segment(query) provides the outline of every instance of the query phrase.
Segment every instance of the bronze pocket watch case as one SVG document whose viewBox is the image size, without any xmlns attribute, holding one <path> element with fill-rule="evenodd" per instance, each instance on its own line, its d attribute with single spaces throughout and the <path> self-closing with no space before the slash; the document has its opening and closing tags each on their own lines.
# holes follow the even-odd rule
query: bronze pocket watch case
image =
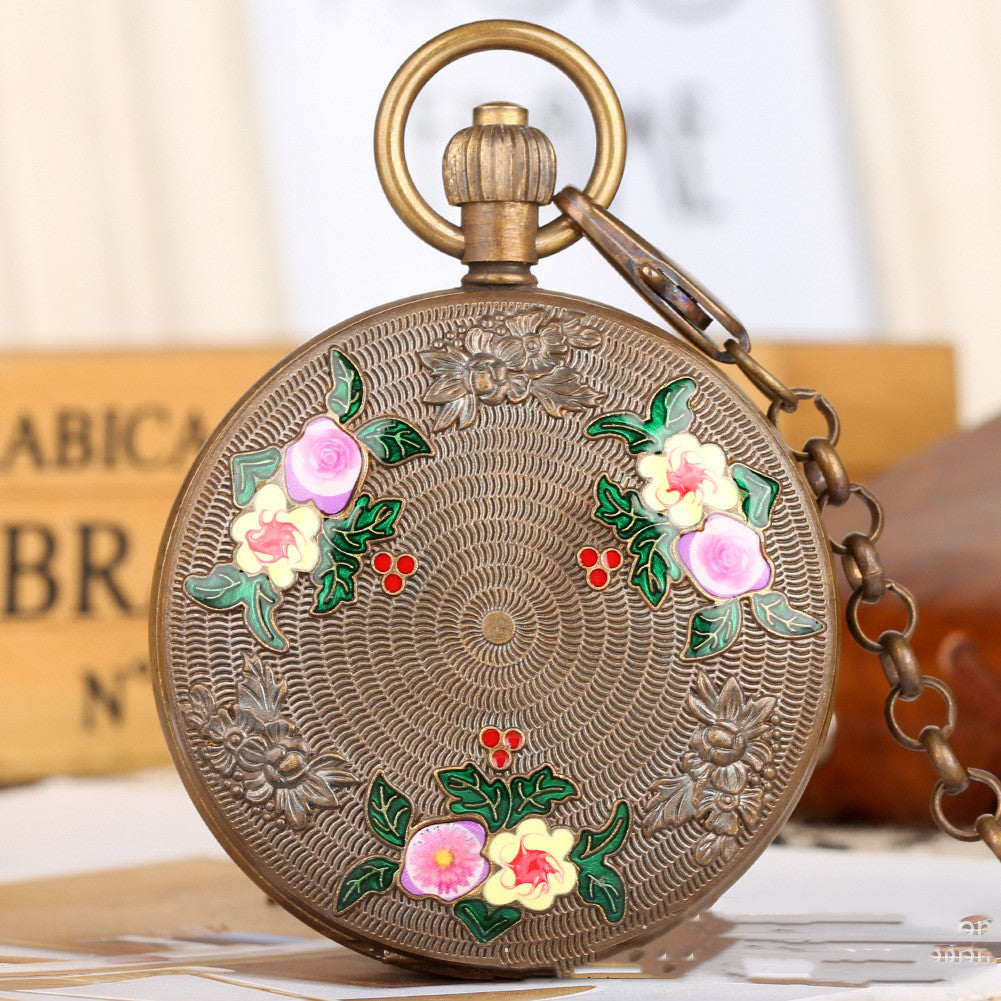
<svg viewBox="0 0 1001 1001">
<path fill-rule="evenodd" d="M 173 758 L 203 818 L 236 862 L 278 903 L 335 940 L 388 962 L 469 977 L 571 972 L 579 963 L 655 936 L 716 897 L 747 868 L 778 831 L 808 779 L 829 720 L 838 664 L 839 630 L 831 551 L 817 507 L 858 496 L 836 457 L 837 417 L 822 396 L 786 387 L 752 360 L 746 334 L 731 314 L 675 265 L 604 211 L 621 177 L 625 149 L 622 113 L 607 79 L 585 52 L 552 31 L 518 22 L 480 22 L 444 33 L 408 58 L 387 90 L 376 126 L 376 159 L 387 196 L 416 234 L 469 265 L 461 287 L 385 305 L 333 327 L 290 355 L 246 393 L 207 442 L 181 491 L 165 534 L 155 588 L 152 646 L 156 694 Z M 461 229 L 434 214 L 414 188 L 403 158 L 403 132 L 414 96 L 436 71 L 459 56 L 491 48 L 517 49 L 549 60 L 572 78 L 592 110 L 598 143 L 595 167 L 583 193 L 568 188 L 556 198 L 564 217 L 538 229 L 538 208 L 553 198 L 555 159 L 550 143 L 514 104 L 484 104 L 444 152 L 448 199 L 461 207 Z M 666 318 L 676 334 L 585 298 L 537 289 L 530 267 L 583 233 Z M 827 416 L 829 433 L 796 452 L 784 443 L 773 422 L 806 399 Z M 736 363 L 774 403 L 766 417 L 715 363 Z M 714 320 L 727 331 L 723 348 L 706 333 Z M 857 573 L 870 601 L 878 583 Z"/>
</svg>

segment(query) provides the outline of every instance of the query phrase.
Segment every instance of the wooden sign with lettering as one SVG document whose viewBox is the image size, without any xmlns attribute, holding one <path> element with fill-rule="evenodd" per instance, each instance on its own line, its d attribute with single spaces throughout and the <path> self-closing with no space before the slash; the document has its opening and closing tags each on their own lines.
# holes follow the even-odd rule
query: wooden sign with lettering
<svg viewBox="0 0 1001 1001">
<path fill-rule="evenodd" d="M 279 347 L 246 351 L 214 350 L 77 354 L 9 354 L 0 359 L 0 784 L 24 781 L 56 773 L 90 773 L 143 767 L 168 761 L 148 683 L 147 626 L 148 599 L 154 563 L 166 517 L 186 471 L 204 439 L 231 406 L 287 349 Z M 792 386 L 818 383 L 839 408 L 845 427 L 841 449 L 853 474 L 863 477 L 951 432 L 955 416 L 950 351 L 941 347 L 762 345 L 755 353 Z M 880 388 L 856 378 L 859 370 L 879 372 Z M 816 415 L 807 415 L 804 434 L 815 433 Z"/>
<path fill-rule="evenodd" d="M 148 681 L 147 617 L 152 571 L 166 517 L 184 475 L 205 437 L 244 390 L 286 352 L 281 348 L 244 351 L 187 351 L 90 354 L 8 354 L 0 363 L 0 782 L 17 782 L 59 772 L 86 773 L 140 767 L 167 761 Z"/>
</svg>

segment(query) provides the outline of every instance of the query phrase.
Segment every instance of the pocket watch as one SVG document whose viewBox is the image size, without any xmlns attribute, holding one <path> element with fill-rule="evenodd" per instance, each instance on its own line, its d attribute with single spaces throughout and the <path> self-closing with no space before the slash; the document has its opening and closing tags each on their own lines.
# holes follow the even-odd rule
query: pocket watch
<svg viewBox="0 0 1001 1001">
<path fill-rule="evenodd" d="M 839 652 L 838 606 L 822 507 L 872 496 L 848 480 L 836 451 L 838 417 L 822 395 L 785 386 L 751 357 L 746 332 L 733 315 L 680 268 L 605 211 L 622 174 L 626 139 L 620 105 L 606 77 L 586 53 L 553 31 L 520 22 L 486 21 L 455 28 L 427 43 L 405 62 L 387 89 L 376 124 L 376 160 L 388 199 L 414 233 L 468 266 L 460 287 L 386 304 L 332 327 L 288 356 L 247 391 L 209 438 L 181 490 L 166 529 L 156 578 L 152 638 L 154 682 L 163 726 L 178 770 L 208 826 L 247 874 L 297 917 L 347 946 L 391 963 L 468 977 L 569 974 L 578 964 L 654 937 L 721 894 L 774 838 L 810 775 L 830 719 Z M 443 172 L 449 203 L 462 207 L 458 228 L 434 212 L 415 189 L 404 160 L 404 130 L 413 99 L 434 73 L 460 56 L 492 48 L 529 52 L 557 66 L 578 86 L 592 114 L 598 143 L 594 168 L 583 192 L 569 187 L 555 197 L 563 216 L 539 228 L 538 209 L 554 197 L 555 151 L 521 106 L 500 102 L 481 105 L 444 151 Z M 587 298 L 539 289 L 530 267 L 584 235 L 668 322 L 669 331 Z M 878 526 L 873 527 L 838 546 L 862 601 L 907 594 L 873 563 Z M 913 697 L 928 684 L 908 661 L 910 619 L 896 639 L 875 641 L 897 698 Z M 775 422 L 808 400 L 827 419 L 827 432 L 795 451 L 784 443 Z M 733 363 L 772 401 L 767 416 L 723 373 Z M 955 771 L 938 782 L 938 802 L 961 783 Z M 998 845 L 996 814 L 982 836 Z"/>
</svg>

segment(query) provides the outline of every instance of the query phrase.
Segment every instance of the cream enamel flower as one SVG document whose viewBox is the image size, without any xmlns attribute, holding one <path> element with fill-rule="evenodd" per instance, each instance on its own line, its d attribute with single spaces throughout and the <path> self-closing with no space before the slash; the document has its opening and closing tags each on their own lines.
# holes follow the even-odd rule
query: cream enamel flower
<svg viewBox="0 0 1001 1001">
<path fill-rule="evenodd" d="M 727 511 L 736 507 L 739 497 L 736 485 L 727 472 L 726 458 L 721 448 L 714 444 L 701 444 L 692 434 L 684 433 L 673 436 L 667 440 L 661 453 L 643 455 L 637 464 L 638 473 L 649 481 L 641 492 L 641 498 L 646 508 L 663 513 L 679 528 L 692 527 L 700 522 L 707 507 L 715 511 Z"/>
<path fill-rule="evenodd" d="M 488 905 L 497 906 L 516 902 L 531 910 L 540 911 L 550 908 L 556 896 L 571 892 L 577 884 L 577 867 L 566 858 L 574 843 L 572 831 L 560 827 L 550 831 L 542 819 L 532 817 L 521 822 L 514 831 L 501 831 L 490 840 L 487 855 L 498 868 L 483 885 L 483 896 Z"/>
<path fill-rule="evenodd" d="M 289 502 L 281 488 L 273 483 L 261 487 L 254 496 L 251 510 L 239 516 L 231 526 L 231 536 L 239 543 L 234 559 L 237 566 L 250 576 L 266 572 L 275 588 L 284 589 L 292 584 L 298 572 L 313 570 L 319 561 L 319 548 L 315 540 L 320 528 L 320 518 L 312 508 L 304 506 L 289 507 Z"/>
</svg>

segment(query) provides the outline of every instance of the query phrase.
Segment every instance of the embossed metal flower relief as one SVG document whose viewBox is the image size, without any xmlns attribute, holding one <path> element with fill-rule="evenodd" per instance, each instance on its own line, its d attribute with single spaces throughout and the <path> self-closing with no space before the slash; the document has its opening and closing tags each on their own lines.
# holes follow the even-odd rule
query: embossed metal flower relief
<svg viewBox="0 0 1001 1001">
<path fill-rule="evenodd" d="M 600 333 L 577 322 L 547 318 L 545 311 L 537 309 L 511 315 L 506 319 L 499 343 L 504 351 L 509 353 L 516 368 L 533 376 L 541 375 L 552 370 L 566 359 L 571 347 L 594 348 L 601 342 Z"/>
<path fill-rule="evenodd" d="M 734 836 L 739 833 L 741 821 L 749 827 L 758 819 L 763 802 L 763 789 L 749 785 L 747 772 L 736 769 L 716 769 L 710 775 L 702 796 L 701 813 L 709 830 L 715 834 Z"/>
<path fill-rule="evenodd" d="M 249 737 L 239 752 L 239 761 L 245 772 L 243 791 L 245 798 L 252 803 L 273 802 L 276 812 L 281 814 L 297 829 L 305 826 L 313 809 L 336 805 L 338 787 L 354 782 L 340 755 L 327 755 L 311 760 L 309 749 L 293 725 L 285 719 L 278 719 L 266 725 L 262 731 Z"/>
<path fill-rule="evenodd" d="M 335 753 L 314 757 L 295 724 L 283 711 L 286 694 L 286 683 L 257 658 L 245 657 L 243 676 L 238 684 L 235 703 L 219 706 L 207 686 L 193 685 L 190 693 L 187 720 L 200 739 L 199 751 L 208 767 L 229 781 L 228 786 L 252 804 L 264 804 L 296 829 L 305 827 L 315 810 L 336 805 L 338 789 L 356 783 L 343 758 Z"/>
<path fill-rule="evenodd" d="M 230 776 L 236 768 L 239 752 L 256 722 L 253 718 L 246 718 L 241 712 L 231 712 L 225 707 L 218 707 L 206 686 L 196 685 L 191 688 L 189 722 L 196 727 L 200 736 L 204 739 L 203 754 L 214 770 L 224 777 Z"/>
<path fill-rule="evenodd" d="M 434 381 L 424 397 L 425 402 L 442 406 L 434 428 L 439 431 L 454 424 L 461 428 L 467 427 L 475 420 L 481 405 L 518 404 L 533 396 L 553 417 L 562 418 L 567 413 L 596 405 L 604 396 L 585 383 L 579 373 L 567 364 L 571 348 L 588 349 L 600 344 L 600 334 L 571 317 L 549 316 L 544 310 L 536 309 L 507 315 L 494 314 L 481 318 L 475 326 L 457 334 L 440 348 L 422 353 L 421 360 L 431 371 Z"/>
<path fill-rule="evenodd" d="M 718 694 L 706 674 L 700 671 L 697 680 L 698 692 L 690 694 L 688 704 L 691 711 L 706 727 L 695 732 L 690 745 L 701 760 L 712 766 L 727 766 L 738 762 L 758 772 L 772 759 L 772 751 L 764 736 L 769 728 L 769 717 L 775 707 L 775 699 L 771 697 L 749 700 L 745 699 L 735 678 L 729 677 Z"/>
<path fill-rule="evenodd" d="M 705 672 L 698 672 L 695 691 L 687 699 L 688 710 L 701 725 L 696 728 L 681 761 L 681 773 L 661 779 L 652 785 L 645 826 L 648 833 L 693 822 L 704 832 L 695 847 L 694 858 L 700 865 L 731 857 L 737 846 L 736 839 L 743 829 L 750 830 L 761 818 L 773 752 L 776 698 L 745 699 L 735 678 L 730 676 L 718 691 Z"/>
</svg>

